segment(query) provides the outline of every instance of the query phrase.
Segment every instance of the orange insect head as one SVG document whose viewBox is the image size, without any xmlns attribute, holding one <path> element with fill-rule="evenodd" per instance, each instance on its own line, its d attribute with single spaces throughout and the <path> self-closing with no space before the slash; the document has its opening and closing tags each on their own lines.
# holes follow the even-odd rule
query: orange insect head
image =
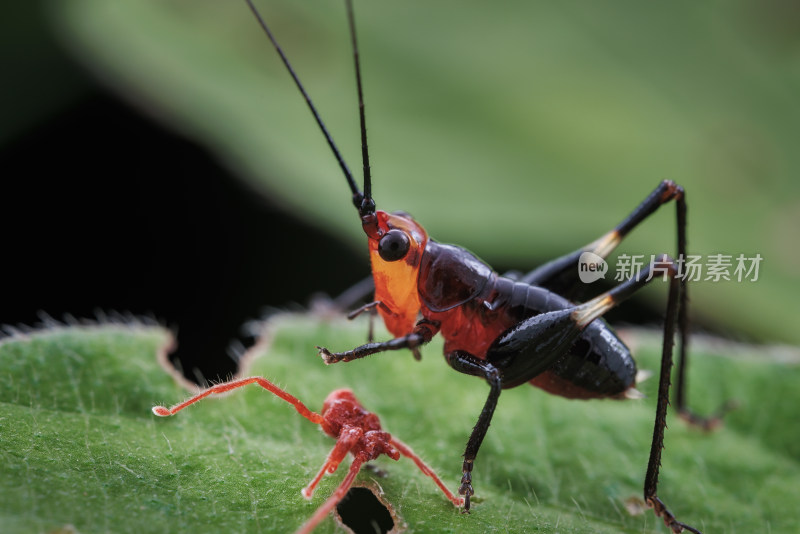
<svg viewBox="0 0 800 534">
<path fill-rule="evenodd" d="M 389 331 L 396 337 L 403 336 L 411 332 L 417 321 L 421 306 L 417 287 L 420 262 L 428 240 L 426 231 L 407 214 L 402 212 L 389 213 L 378 210 L 375 214 L 374 224 L 364 226 L 367 235 L 372 269 L 375 286 L 375 300 L 381 303 L 378 309 Z"/>
</svg>

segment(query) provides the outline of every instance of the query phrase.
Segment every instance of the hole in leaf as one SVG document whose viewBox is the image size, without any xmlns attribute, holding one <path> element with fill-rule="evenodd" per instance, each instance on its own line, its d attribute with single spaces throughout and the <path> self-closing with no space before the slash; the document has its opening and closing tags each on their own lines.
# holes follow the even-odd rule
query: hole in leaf
<svg viewBox="0 0 800 534">
<path fill-rule="evenodd" d="M 384 534 L 394 529 L 395 523 L 391 513 L 387 507 L 368 487 L 352 487 L 336 508 L 343 524 L 352 530 L 353 534 L 374 534 L 379 533 Z"/>
</svg>

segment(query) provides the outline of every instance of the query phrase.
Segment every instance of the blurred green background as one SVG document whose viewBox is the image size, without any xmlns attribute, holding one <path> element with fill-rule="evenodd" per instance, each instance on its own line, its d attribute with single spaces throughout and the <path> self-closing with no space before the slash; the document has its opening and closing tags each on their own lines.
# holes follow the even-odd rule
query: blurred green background
<svg viewBox="0 0 800 534">
<path fill-rule="evenodd" d="M 356 11 L 362 59 L 375 194 L 379 209 L 410 211 L 438 241 L 461 244 L 498 268 L 527 269 L 593 240 L 628 214 L 661 179 L 671 179 L 686 187 L 689 206 L 689 254 L 762 255 L 757 282 L 701 282 L 692 285 L 692 312 L 699 327 L 738 339 L 797 344 L 800 259 L 796 235 L 800 222 L 800 150 L 800 4 L 777 0 L 650 3 L 634 2 L 447 1 L 357 2 Z M 38 43 L 54 38 L 53 56 L 66 52 L 94 77 L 144 114 L 207 148 L 222 166 L 267 198 L 280 214 L 298 218 L 342 254 L 319 251 L 306 237 L 265 227 L 248 246 L 266 253 L 265 265 L 294 260 L 320 274 L 293 281 L 277 275 L 252 290 L 252 298 L 272 304 L 270 288 L 297 289 L 298 301 L 315 289 L 333 291 L 323 281 L 325 272 L 343 268 L 355 280 L 367 274 L 363 236 L 340 172 L 294 86 L 243 1 L 187 0 L 75 0 L 45 3 L 34 28 L 5 33 L 4 57 L 15 81 L 31 79 L 29 86 L 6 84 L 2 141 L 11 139 L 77 98 L 89 82 L 48 63 L 48 54 L 36 54 Z M 257 1 L 356 174 L 360 174 L 357 109 L 344 6 L 337 0 L 299 2 Z M 675 251 L 674 211 L 670 205 L 627 238 L 619 253 L 646 255 Z M 638 300 L 658 312 L 664 300 L 664 287 L 651 287 Z M 109 168 L 108 181 L 113 181 L 124 160 Z"/>
<path fill-rule="evenodd" d="M 732 339 L 798 345 L 800 187 L 794 179 L 800 169 L 800 5 L 789 1 L 630 2 L 359 1 L 356 6 L 361 47 L 376 200 L 381 209 L 410 211 L 437 240 L 464 245 L 499 269 L 527 269 L 593 240 L 621 220 L 661 179 L 672 179 L 688 189 L 690 254 L 762 255 L 758 282 L 702 282 L 691 285 L 694 326 Z M 178 330 L 180 360 L 191 377 L 225 375 L 236 363 L 223 357 L 230 340 L 263 305 L 286 307 L 320 290 L 335 294 L 369 273 L 364 241 L 340 171 L 292 84 L 242 0 L 40 0 L 0 7 L 0 170 L 3 180 L 0 226 L 4 233 L 0 323 L 35 322 L 37 310 L 90 316 L 94 307 L 153 314 Z M 258 1 L 355 172 L 360 166 L 355 90 L 342 1 Z M 722 432 L 684 447 L 691 457 L 715 459 L 695 448 L 720 451 L 718 439 L 739 430 L 749 446 L 755 432 L 792 443 L 793 426 L 765 401 L 779 399 L 782 390 L 723 376 L 743 367 L 732 364 L 720 375 L 703 371 L 716 360 L 701 357 L 695 386 L 709 407 L 730 396 L 745 401 Z M 671 207 L 656 214 L 626 240 L 618 253 L 647 255 L 674 250 L 674 215 Z M 653 286 L 636 297 L 620 320 L 658 325 L 665 289 Z M 716 491 L 750 492 L 748 484 L 721 484 Z M 737 478 L 752 474 L 738 463 L 729 470 Z M 486 446 L 508 450 L 490 434 Z M 585 417 L 608 426 L 591 408 Z M 547 412 L 553 421 L 574 420 Z M 299 382 L 314 390 L 318 382 Z"/>
</svg>

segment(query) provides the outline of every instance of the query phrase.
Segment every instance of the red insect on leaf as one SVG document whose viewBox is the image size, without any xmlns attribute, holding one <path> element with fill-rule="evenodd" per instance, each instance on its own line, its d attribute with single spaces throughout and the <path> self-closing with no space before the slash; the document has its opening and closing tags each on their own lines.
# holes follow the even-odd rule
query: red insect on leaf
<svg viewBox="0 0 800 534">
<path fill-rule="evenodd" d="M 426 464 L 405 444 L 382 429 L 377 415 L 366 410 L 349 389 L 338 389 L 330 393 L 323 404 L 321 414 L 309 410 L 301 401 L 262 377 L 250 377 L 216 385 L 170 408 L 156 406 L 152 409 L 154 414 L 160 416 L 170 416 L 211 394 L 219 394 L 244 386 L 255 383 L 293 405 L 298 413 L 312 422 L 321 425 L 323 431 L 336 440 L 336 444 L 318 473 L 300 493 L 309 500 L 325 473 L 334 473 L 349 451 L 354 456 L 348 473 L 335 491 L 298 530 L 298 534 L 311 532 L 339 503 L 347 493 L 360 469 L 366 463 L 384 454 L 395 460 L 399 459 L 401 455 L 410 458 L 425 475 L 429 476 L 456 507 L 463 506 L 464 500 L 450 492 L 432 469 Z"/>
</svg>

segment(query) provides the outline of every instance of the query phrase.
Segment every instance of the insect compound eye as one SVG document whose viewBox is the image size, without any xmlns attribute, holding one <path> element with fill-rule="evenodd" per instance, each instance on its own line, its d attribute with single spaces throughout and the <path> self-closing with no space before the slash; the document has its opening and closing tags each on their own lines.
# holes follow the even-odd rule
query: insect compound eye
<svg viewBox="0 0 800 534">
<path fill-rule="evenodd" d="M 401 259 L 408 253 L 410 246 L 410 242 L 408 236 L 402 231 L 398 229 L 393 229 L 386 233 L 380 240 L 378 246 L 378 251 L 380 256 L 384 261 L 393 262 Z"/>
</svg>

